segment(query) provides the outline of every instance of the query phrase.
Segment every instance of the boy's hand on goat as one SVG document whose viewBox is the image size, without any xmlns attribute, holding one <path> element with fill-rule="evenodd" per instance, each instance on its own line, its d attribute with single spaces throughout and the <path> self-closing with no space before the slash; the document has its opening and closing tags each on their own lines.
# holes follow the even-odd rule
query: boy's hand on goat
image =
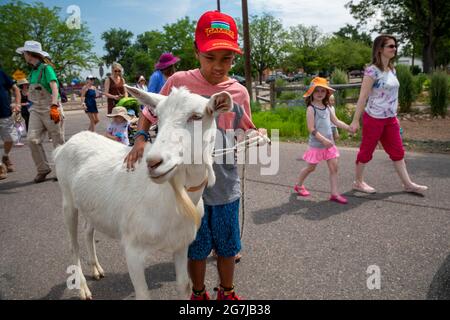
<svg viewBox="0 0 450 320">
<path fill-rule="evenodd" d="M 146 142 L 143 138 L 142 136 L 138 136 L 135 141 L 134 145 L 131 151 L 129 152 L 124 161 L 124 164 L 126 164 L 127 171 L 132 170 L 130 171 L 135 171 L 135 166 L 134 166 L 137 161 L 140 162 L 143 156 Z"/>
</svg>

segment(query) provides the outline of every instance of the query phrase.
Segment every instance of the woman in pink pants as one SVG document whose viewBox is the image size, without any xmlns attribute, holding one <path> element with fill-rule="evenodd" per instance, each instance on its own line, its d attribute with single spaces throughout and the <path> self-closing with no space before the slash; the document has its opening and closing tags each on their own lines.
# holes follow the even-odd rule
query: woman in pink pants
<svg viewBox="0 0 450 320">
<path fill-rule="evenodd" d="M 427 190 L 427 186 L 419 185 L 412 182 L 407 171 L 404 159 L 404 150 L 397 115 L 399 84 L 393 64 L 397 54 L 397 39 L 390 35 L 380 35 L 374 40 L 372 55 L 372 63 L 365 71 L 360 94 L 355 114 L 350 128 L 355 133 L 360 127 L 359 122 L 362 114 L 363 123 L 362 134 L 362 140 L 356 162 L 356 179 L 353 184 L 353 189 L 366 193 L 376 193 L 375 189 L 364 182 L 363 175 L 365 164 L 369 162 L 379 141 L 392 161 L 406 192 L 418 193 L 422 194 Z"/>
</svg>

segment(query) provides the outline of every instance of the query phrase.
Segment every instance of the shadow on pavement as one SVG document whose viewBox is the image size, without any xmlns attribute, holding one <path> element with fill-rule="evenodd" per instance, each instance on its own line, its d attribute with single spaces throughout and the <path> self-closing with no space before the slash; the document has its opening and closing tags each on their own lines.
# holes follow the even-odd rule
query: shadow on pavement
<svg viewBox="0 0 450 320">
<path fill-rule="evenodd" d="M 427 299 L 432 300 L 450 300 L 450 254 L 441 266 L 436 274 L 433 279 L 427 294 Z"/>
<path fill-rule="evenodd" d="M 348 198 L 348 204 L 343 205 L 327 200 L 317 202 L 309 200 L 306 198 L 298 197 L 295 193 L 290 193 L 289 202 L 277 207 L 268 208 L 256 211 L 252 215 L 254 223 L 258 225 L 265 224 L 277 221 L 284 215 L 298 215 L 308 220 L 324 220 L 336 215 L 342 214 L 358 207 L 366 202 L 374 200 L 383 200 L 396 195 L 404 194 L 404 192 L 379 193 L 372 195 L 359 196 L 361 193 L 354 191 L 350 191 L 343 194 L 344 196 Z"/>
<path fill-rule="evenodd" d="M 94 300 L 121 300 L 130 298 L 131 294 L 134 299 L 134 289 L 128 273 L 116 274 L 112 274 L 106 273 L 105 278 L 98 281 L 94 280 L 90 275 L 86 274 L 87 268 L 84 269 L 86 280 Z M 175 270 L 173 262 L 167 262 L 150 266 L 146 269 L 145 274 L 149 290 L 153 290 L 161 288 L 164 283 L 177 281 L 176 280 Z M 38 300 L 58 300 L 62 299 L 79 300 L 78 291 L 74 290 L 71 292 L 69 297 L 67 297 L 67 291 L 69 291 L 65 282 L 64 283 L 54 286 L 47 295 Z M 153 299 L 157 298 L 155 293 L 150 293 Z M 177 298 L 177 293 L 175 290 L 173 298 Z"/>
<path fill-rule="evenodd" d="M 422 176 L 426 175 L 430 177 L 439 178 L 450 178 L 450 162 L 449 157 L 445 158 L 431 157 L 418 157 L 409 160 L 407 156 L 405 160 L 409 172 L 411 176 L 412 180 L 419 184 L 424 184 L 420 180 L 420 178 L 415 178 L 415 175 Z"/>
<path fill-rule="evenodd" d="M 17 191 L 12 191 L 10 190 L 17 189 L 35 184 L 33 180 L 31 178 L 30 181 L 24 182 L 20 182 L 16 180 L 8 181 L 7 181 L 0 183 L 0 194 L 9 194 L 14 193 Z"/>
</svg>

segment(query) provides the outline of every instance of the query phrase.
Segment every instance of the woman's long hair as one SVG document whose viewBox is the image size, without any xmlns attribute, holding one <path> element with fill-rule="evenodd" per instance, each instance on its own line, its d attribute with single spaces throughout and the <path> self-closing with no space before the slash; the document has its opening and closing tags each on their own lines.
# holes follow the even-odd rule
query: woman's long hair
<svg viewBox="0 0 450 320">
<path fill-rule="evenodd" d="M 382 51 L 385 44 L 390 40 L 394 40 L 396 46 L 398 46 L 398 42 L 396 38 L 394 36 L 387 34 L 380 34 L 374 41 L 372 51 L 372 64 L 382 71 L 384 71 L 384 68 L 381 57 L 381 51 Z M 392 71 L 394 68 L 394 62 L 397 56 L 397 51 L 395 55 L 389 62 L 388 66 Z"/>
<path fill-rule="evenodd" d="M 28 50 L 28 54 L 33 57 L 38 59 L 43 63 L 50 65 L 53 69 L 55 69 L 55 65 L 52 63 L 50 59 L 39 54 L 34 52 L 29 52 Z"/>
</svg>

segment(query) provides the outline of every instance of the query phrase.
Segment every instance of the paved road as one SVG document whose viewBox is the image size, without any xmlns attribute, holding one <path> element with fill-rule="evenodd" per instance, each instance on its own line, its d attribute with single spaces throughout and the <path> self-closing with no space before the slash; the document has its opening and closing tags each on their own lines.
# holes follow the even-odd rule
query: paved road
<svg viewBox="0 0 450 320">
<path fill-rule="evenodd" d="M 246 210 L 242 261 L 237 265 L 235 282 L 239 294 L 248 299 L 450 299 L 450 158 L 442 154 L 407 154 L 408 169 L 416 181 L 432 186 L 426 198 L 403 193 L 392 166 L 383 151 L 377 151 L 367 171 L 367 180 L 380 191 L 372 197 L 350 191 L 356 149 L 341 148 L 340 183 L 343 191 L 349 198 L 349 205 L 339 205 L 328 202 L 328 178 L 326 166 L 322 164 L 307 183 L 313 193 L 310 199 L 298 199 L 290 190 L 303 163 L 294 159 L 306 149 L 305 145 L 282 143 L 280 147 L 280 170 L 277 176 L 261 176 L 258 166 L 250 166 L 247 170 Z M 69 246 L 61 212 L 61 198 L 58 184 L 50 179 L 43 184 L 35 185 L 32 181 L 35 173 L 28 147 L 14 149 L 11 157 L 18 169 L 0 184 L 0 299 L 75 299 L 77 293 L 66 288 L 66 269 L 70 261 Z M 97 233 L 97 250 L 100 261 L 108 276 L 100 282 L 87 278 L 95 299 L 127 299 L 132 297 L 133 289 L 127 271 L 124 256 L 118 242 Z M 174 268 L 169 255 L 156 252 L 148 261 L 146 274 L 153 299 L 168 299 L 176 297 Z M 67 115 L 66 132 L 68 137 L 88 126 L 87 118 L 82 111 L 69 111 Z M 367 289 L 367 268 L 372 265 L 379 266 L 381 273 L 381 290 Z M 210 258 L 207 269 L 207 287 L 211 289 L 217 282 L 214 260 Z M 99 131 L 104 130 L 107 122 L 103 109 Z M 46 149 L 51 150 L 51 144 L 46 142 Z M 82 244 L 83 256 L 87 256 Z"/>
</svg>

